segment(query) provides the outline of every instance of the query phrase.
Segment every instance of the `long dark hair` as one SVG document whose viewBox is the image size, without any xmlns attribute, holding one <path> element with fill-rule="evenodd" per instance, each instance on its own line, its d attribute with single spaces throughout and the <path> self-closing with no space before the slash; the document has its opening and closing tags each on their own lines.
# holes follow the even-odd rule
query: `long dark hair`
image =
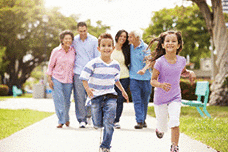
<svg viewBox="0 0 228 152">
<path fill-rule="evenodd" d="M 159 37 L 152 39 L 149 44 L 147 49 L 150 48 L 151 45 L 156 41 L 158 41 L 157 47 L 156 47 L 155 51 L 152 52 L 152 57 L 151 57 L 148 59 L 152 62 L 154 61 L 163 55 L 167 54 L 166 53 L 165 49 L 162 46 L 162 44 L 164 44 L 165 37 L 169 34 L 175 34 L 177 37 L 178 43 L 180 46 L 177 50 L 176 54 L 178 55 L 181 51 L 183 46 L 182 35 L 181 37 L 181 32 L 177 31 L 166 31 L 168 32 L 164 32 L 159 35 Z"/>
<path fill-rule="evenodd" d="M 130 47 L 128 39 L 128 32 L 124 30 L 119 30 L 116 35 L 115 38 L 116 43 L 117 43 L 120 36 L 124 31 L 126 34 L 126 40 L 121 49 L 122 49 L 122 51 L 124 55 L 125 60 L 125 64 L 129 69 L 130 61 Z"/>
</svg>

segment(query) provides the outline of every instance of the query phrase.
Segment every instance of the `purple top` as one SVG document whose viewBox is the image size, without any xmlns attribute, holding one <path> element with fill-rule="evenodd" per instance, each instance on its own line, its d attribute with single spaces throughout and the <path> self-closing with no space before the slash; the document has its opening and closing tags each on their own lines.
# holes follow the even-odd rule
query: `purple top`
<svg viewBox="0 0 228 152">
<path fill-rule="evenodd" d="M 155 64 L 154 67 L 156 69 L 160 72 L 158 79 L 158 82 L 163 83 L 170 83 L 171 85 L 171 89 L 167 92 L 161 88 L 155 88 L 154 95 L 154 104 L 158 105 L 165 104 L 166 104 L 173 101 L 174 100 L 181 102 L 181 98 L 180 79 L 181 73 L 184 68 L 186 64 L 186 60 L 185 58 L 178 55 L 176 56 L 177 58 L 177 60 L 175 64 L 172 64 L 168 63 L 164 56 L 164 55 L 157 59 Z"/>
</svg>

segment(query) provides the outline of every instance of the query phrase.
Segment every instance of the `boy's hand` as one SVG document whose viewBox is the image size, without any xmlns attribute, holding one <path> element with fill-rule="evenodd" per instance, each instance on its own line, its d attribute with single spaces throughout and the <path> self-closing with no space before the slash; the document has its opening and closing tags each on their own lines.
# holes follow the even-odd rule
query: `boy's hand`
<svg viewBox="0 0 228 152">
<path fill-rule="evenodd" d="M 137 73 L 137 74 L 144 75 L 146 71 L 144 70 L 139 70 Z"/>
<path fill-rule="evenodd" d="M 127 94 L 126 91 L 122 91 L 122 96 L 126 99 L 127 103 L 129 103 L 129 99 Z"/>
<path fill-rule="evenodd" d="M 161 83 L 160 85 L 160 89 L 161 88 L 167 92 L 171 89 L 171 84 L 167 83 Z"/>
<path fill-rule="evenodd" d="M 189 77 L 191 85 L 193 85 L 196 79 L 196 76 L 194 72 L 192 70 L 189 75 Z"/>
<path fill-rule="evenodd" d="M 94 95 L 93 94 L 94 89 L 90 88 L 89 88 L 87 89 L 86 90 L 87 94 L 90 99 L 92 99 Z"/>
</svg>

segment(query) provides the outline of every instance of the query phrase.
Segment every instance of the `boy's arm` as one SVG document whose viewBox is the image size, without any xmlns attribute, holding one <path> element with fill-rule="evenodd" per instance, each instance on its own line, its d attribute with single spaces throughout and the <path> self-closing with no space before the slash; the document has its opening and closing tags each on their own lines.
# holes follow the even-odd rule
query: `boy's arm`
<svg viewBox="0 0 228 152">
<path fill-rule="evenodd" d="M 196 77 L 195 73 L 191 70 L 187 70 L 185 66 L 184 69 L 182 71 L 181 76 L 184 77 L 189 77 L 191 85 L 193 85 L 195 81 Z"/>
<path fill-rule="evenodd" d="M 154 68 L 153 71 L 152 75 L 151 80 L 150 82 L 153 87 L 161 88 L 166 91 L 168 92 L 171 88 L 171 84 L 167 83 L 162 83 L 158 82 L 158 77 L 160 73 L 157 69 Z"/>
<path fill-rule="evenodd" d="M 123 87 L 122 86 L 120 82 L 121 81 L 116 81 L 116 83 L 115 84 L 122 93 L 123 97 L 126 99 L 127 103 L 129 103 L 129 99 L 127 94 Z"/>
<path fill-rule="evenodd" d="M 93 92 L 91 91 L 95 91 L 91 88 L 89 88 L 88 81 L 84 80 L 82 80 L 83 85 L 86 91 L 89 98 L 92 99 L 93 97 Z"/>
</svg>

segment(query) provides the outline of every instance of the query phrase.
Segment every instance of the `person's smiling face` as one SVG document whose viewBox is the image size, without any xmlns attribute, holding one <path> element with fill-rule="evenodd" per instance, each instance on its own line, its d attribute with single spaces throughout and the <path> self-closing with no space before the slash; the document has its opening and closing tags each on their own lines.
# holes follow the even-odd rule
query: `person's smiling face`
<svg viewBox="0 0 228 152">
<path fill-rule="evenodd" d="M 126 41 L 127 37 L 127 34 L 124 32 L 123 31 L 119 37 L 117 42 L 123 45 Z"/>
<path fill-rule="evenodd" d="M 176 34 L 169 34 L 167 35 L 166 36 L 164 41 L 164 45 L 163 43 L 162 46 L 166 51 L 166 53 L 173 52 L 177 53 L 176 52 L 177 50 L 180 46 L 180 44 L 178 44 L 178 40 Z"/>
<path fill-rule="evenodd" d="M 70 34 L 66 34 L 68 35 L 65 35 L 62 41 L 63 46 L 65 46 L 70 47 L 72 44 L 73 39 L 72 38 Z"/>
<path fill-rule="evenodd" d="M 112 53 L 114 48 L 112 39 L 108 38 L 105 38 L 101 40 L 100 45 L 99 47 L 98 45 L 98 49 L 100 52 L 102 57 L 110 57 Z"/>
</svg>

